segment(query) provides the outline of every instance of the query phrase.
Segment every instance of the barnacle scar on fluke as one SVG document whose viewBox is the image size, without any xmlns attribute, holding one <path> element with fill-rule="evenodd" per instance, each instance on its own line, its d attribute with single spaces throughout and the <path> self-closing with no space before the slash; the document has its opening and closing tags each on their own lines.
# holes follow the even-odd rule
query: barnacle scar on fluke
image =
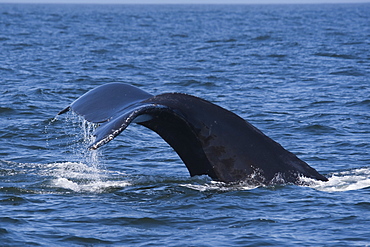
<svg viewBox="0 0 370 247">
<path fill-rule="evenodd" d="M 90 149 L 96 149 L 110 141 L 127 128 L 129 124 L 133 122 L 151 129 L 161 136 L 177 153 L 185 164 L 191 176 L 200 175 L 208 175 L 214 180 L 225 182 L 245 182 L 251 184 L 262 184 L 267 185 L 283 183 L 302 184 L 300 177 L 305 176 L 316 180 L 327 181 L 327 178 L 320 174 L 306 163 L 264 134 L 258 129 L 237 115 L 223 108 L 201 98 L 181 93 L 166 93 L 154 96 L 136 87 L 121 83 L 109 83 L 96 88 L 83 95 L 58 114 L 61 114 L 71 110 L 80 115 L 90 122 L 99 124 L 94 134 L 96 138 Z"/>
</svg>

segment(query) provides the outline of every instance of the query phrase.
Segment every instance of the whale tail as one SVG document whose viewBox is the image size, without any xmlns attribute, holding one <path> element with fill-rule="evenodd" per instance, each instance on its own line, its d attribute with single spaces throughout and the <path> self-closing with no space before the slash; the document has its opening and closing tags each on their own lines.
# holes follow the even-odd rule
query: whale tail
<svg viewBox="0 0 370 247">
<path fill-rule="evenodd" d="M 96 88 L 83 95 L 58 114 L 61 114 L 71 110 L 83 117 L 88 121 L 100 124 L 94 133 L 96 140 L 89 148 L 96 149 L 110 141 L 127 128 L 130 123 L 134 122 L 144 126 L 156 132 L 176 151 L 185 164 L 191 176 L 198 175 L 207 175 L 215 180 L 225 182 L 244 182 L 254 184 L 265 184 L 288 183 L 301 184 L 300 177 L 303 176 L 327 182 L 327 178 L 320 174 L 313 168 L 264 134 L 255 127 L 235 114 L 206 100 L 190 95 L 178 93 L 167 93 L 154 96 L 136 87 L 121 83 L 109 83 Z"/>
</svg>

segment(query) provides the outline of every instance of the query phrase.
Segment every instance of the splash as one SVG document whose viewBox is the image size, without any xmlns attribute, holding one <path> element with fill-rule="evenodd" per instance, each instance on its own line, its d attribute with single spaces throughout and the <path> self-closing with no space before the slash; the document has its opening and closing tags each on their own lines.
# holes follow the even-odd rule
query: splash
<svg viewBox="0 0 370 247">
<path fill-rule="evenodd" d="M 80 193 L 102 193 L 128 186 L 130 183 L 124 181 L 120 182 L 106 181 L 97 181 L 93 183 L 85 184 L 79 184 L 75 182 L 69 180 L 65 178 L 59 178 L 52 181 L 53 185 L 53 186 Z"/>
<path fill-rule="evenodd" d="M 346 171 L 332 173 L 328 178 L 329 181 L 326 182 L 318 181 L 306 178 L 300 178 L 310 184 L 309 187 L 313 188 L 320 191 L 331 192 L 339 192 L 346 191 L 357 190 L 370 187 L 370 168 L 365 167 L 363 168 L 359 168 Z"/>
<path fill-rule="evenodd" d="M 257 188 L 261 186 L 257 185 L 252 185 L 245 183 L 240 183 L 230 184 L 222 182 L 212 181 L 207 181 L 206 183 L 202 184 L 181 184 L 180 186 L 195 190 L 197 191 L 204 192 L 214 191 L 219 192 L 224 192 L 240 190 L 252 190 Z"/>
<path fill-rule="evenodd" d="M 322 181 L 318 181 L 310 178 L 302 177 L 300 179 L 303 185 L 301 186 L 309 187 L 319 191 L 328 192 L 341 192 L 345 191 L 358 190 L 370 187 L 370 167 L 364 167 L 350 170 L 332 173 L 328 178 L 327 182 Z M 242 183 L 229 184 L 221 182 L 211 181 L 204 181 L 204 183 L 181 184 L 180 186 L 186 187 L 194 190 L 202 192 L 215 191 L 219 192 L 236 191 L 252 190 L 261 187 L 266 187 L 263 185 L 253 185 L 246 183 L 240 182 Z M 273 186 L 272 184 L 267 187 Z M 277 183 L 280 185 L 282 183 Z"/>
<path fill-rule="evenodd" d="M 54 164 L 53 178 L 50 185 L 51 187 L 60 188 L 77 192 L 86 192 L 99 193 L 111 188 L 127 187 L 132 184 L 126 180 L 112 181 L 112 177 L 108 176 L 109 172 L 102 169 L 104 165 L 102 161 L 102 156 L 99 150 L 88 150 L 88 148 L 95 140 L 93 133 L 97 125 L 88 122 L 81 117 L 71 112 L 64 117 L 68 125 L 73 125 L 64 128 L 66 136 L 72 137 L 73 140 L 67 145 L 77 162 L 67 162 Z M 370 187 L 370 168 L 365 168 L 367 167 L 332 173 L 328 178 L 330 181 L 324 182 L 302 177 L 301 180 L 304 185 L 319 191 L 330 192 L 339 192 L 344 191 L 357 190 Z M 241 183 L 229 184 L 220 182 L 210 181 L 207 176 L 207 180 L 195 181 L 191 177 L 191 181 L 172 181 L 180 186 L 202 192 L 211 191 L 219 191 L 223 192 L 239 190 L 253 190 L 264 185 L 252 185 L 249 183 Z M 134 184 L 141 183 L 143 179 L 129 180 Z M 276 184 L 282 184 L 277 176 Z M 158 177 L 152 183 L 158 183 Z M 57 119 L 53 119 L 51 124 L 55 123 Z"/>
<path fill-rule="evenodd" d="M 98 167 L 98 168 L 79 162 L 63 162 L 43 164 L 41 163 L 21 163 L 2 160 L 0 158 L 0 174 L 4 177 L 3 186 L 8 187 L 25 189 L 29 192 L 46 194 L 51 193 L 69 193 L 73 192 L 84 193 L 105 193 L 125 187 L 130 185 L 125 174 L 117 171 L 108 171 Z M 34 180 L 36 176 L 38 180 Z"/>
<path fill-rule="evenodd" d="M 107 171 L 87 165 L 82 163 L 65 162 L 63 163 L 59 163 L 49 164 L 51 169 L 46 173 L 54 177 L 49 183 L 49 187 L 52 188 L 63 189 L 81 193 L 102 193 L 128 186 L 130 183 L 125 180 L 117 179 L 117 181 L 110 181 L 115 179 L 112 174 Z M 118 174 L 120 177 L 124 174 Z"/>
<path fill-rule="evenodd" d="M 127 181 L 119 179 L 118 181 L 108 181 L 115 178 L 110 176 L 112 174 L 104 169 L 104 163 L 102 160 L 102 156 L 99 150 L 88 150 L 88 147 L 95 141 L 95 137 L 93 134 L 97 126 L 97 125 L 87 121 L 73 112 L 69 112 L 60 119 L 56 117 L 49 122 L 49 125 L 56 124 L 57 120 L 61 120 L 63 129 L 61 130 L 64 141 L 59 143 L 67 143 L 63 148 L 67 149 L 65 151 L 67 162 L 61 162 L 44 165 L 41 171 L 45 176 L 53 176 L 48 186 L 51 188 L 68 190 L 76 192 L 83 192 L 100 193 L 110 189 L 124 187 L 130 184 Z"/>
</svg>

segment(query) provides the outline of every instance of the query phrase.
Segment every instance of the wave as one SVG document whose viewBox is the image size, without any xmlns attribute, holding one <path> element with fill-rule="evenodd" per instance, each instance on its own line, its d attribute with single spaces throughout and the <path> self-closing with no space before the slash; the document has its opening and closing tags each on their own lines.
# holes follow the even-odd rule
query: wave
<svg viewBox="0 0 370 247">
<path fill-rule="evenodd" d="M 351 59 L 355 59 L 356 57 L 352 55 L 348 54 L 343 54 L 333 53 L 321 52 L 317 52 L 319 53 L 314 53 L 315 56 L 319 56 L 326 57 L 334 58 Z"/>
</svg>

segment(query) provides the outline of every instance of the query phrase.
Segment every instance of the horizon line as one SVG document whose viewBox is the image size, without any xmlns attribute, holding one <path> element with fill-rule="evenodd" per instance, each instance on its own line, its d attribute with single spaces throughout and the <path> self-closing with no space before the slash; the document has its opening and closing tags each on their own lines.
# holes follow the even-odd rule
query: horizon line
<svg viewBox="0 0 370 247">
<path fill-rule="evenodd" d="M 289 2 L 285 1 L 279 2 L 250 2 L 246 3 L 236 2 L 226 3 L 220 2 L 180 2 L 176 3 L 172 2 L 157 2 L 153 3 L 147 2 L 104 2 L 103 3 L 99 2 L 84 2 L 72 1 L 74 2 L 64 1 L 51 2 L 41 1 L 36 1 L 32 2 L 26 1 L 4 2 L 0 1 L 0 4 L 59 4 L 82 5 L 314 5 L 337 4 L 369 4 L 370 1 L 326 1 L 314 2 L 310 1 L 304 2 Z"/>
</svg>

